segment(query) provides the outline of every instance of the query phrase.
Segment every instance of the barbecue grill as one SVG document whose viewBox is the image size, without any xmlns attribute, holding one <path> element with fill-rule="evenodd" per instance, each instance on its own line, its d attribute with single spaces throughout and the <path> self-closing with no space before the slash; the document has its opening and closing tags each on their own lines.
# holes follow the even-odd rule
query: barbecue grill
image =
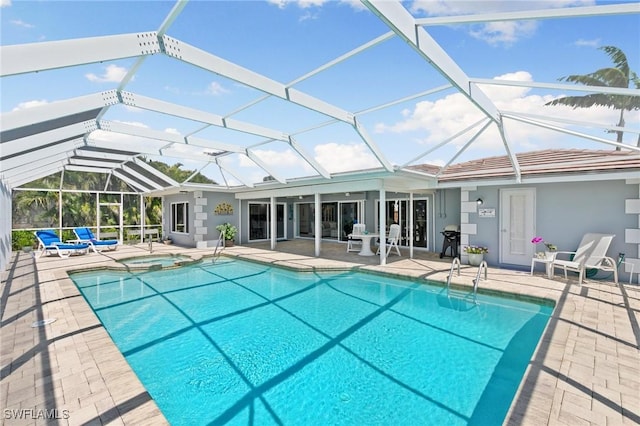
<svg viewBox="0 0 640 426">
<path fill-rule="evenodd" d="M 458 225 L 447 225 L 441 233 L 444 237 L 443 242 L 442 252 L 440 254 L 440 258 L 446 257 L 446 252 L 448 248 L 451 248 L 451 257 L 458 257 L 458 247 L 460 243 L 460 231 Z"/>
</svg>

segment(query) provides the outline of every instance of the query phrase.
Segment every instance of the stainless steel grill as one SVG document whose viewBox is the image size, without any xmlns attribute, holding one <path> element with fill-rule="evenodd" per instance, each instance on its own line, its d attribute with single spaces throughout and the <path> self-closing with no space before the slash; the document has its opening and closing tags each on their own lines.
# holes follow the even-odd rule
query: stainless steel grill
<svg viewBox="0 0 640 426">
<path fill-rule="evenodd" d="M 441 233 L 444 237 L 443 242 L 442 252 L 440 254 L 440 258 L 446 257 L 446 251 L 450 248 L 451 255 L 450 256 L 454 258 L 458 257 L 458 247 L 460 243 L 460 234 L 459 225 L 447 225 Z"/>
</svg>

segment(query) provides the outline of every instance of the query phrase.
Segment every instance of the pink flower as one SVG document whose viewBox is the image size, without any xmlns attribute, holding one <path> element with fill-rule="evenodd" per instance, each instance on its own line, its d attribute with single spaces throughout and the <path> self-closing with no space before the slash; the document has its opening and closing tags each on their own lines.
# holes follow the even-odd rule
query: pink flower
<svg viewBox="0 0 640 426">
<path fill-rule="evenodd" d="M 535 236 L 537 237 L 535 237 L 530 241 L 534 244 L 537 244 L 541 242 L 543 242 L 543 238 L 541 237 Z"/>
</svg>

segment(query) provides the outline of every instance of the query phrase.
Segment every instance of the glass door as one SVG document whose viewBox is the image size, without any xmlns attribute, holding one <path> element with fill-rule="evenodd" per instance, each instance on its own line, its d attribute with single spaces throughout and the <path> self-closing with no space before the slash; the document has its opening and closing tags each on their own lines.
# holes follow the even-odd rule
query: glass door
<svg viewBox="0 0 640 426">
<path fill-rule="evenodd" d="M 271 238 L 270 229 L 270 203 L 249 203 L 249 240 L 262 240 Z M 285 217 L 286 205 L 278 203 L 276 206 L 276 238 L 282 239 L 286 238 L 285 227 Z"/>
<path fill-rule="evenodd" d="M 413 227 L 413 243 L 414 247 L 428 248 L 428 234 L 427 221 L 428 203 L 426 199 L 424 200 L 414 200 Z"/>
<path fill-rule="evenodd" d="M 276 238 L 281 239 L 286 238 L 285 231 L 285 216 L 286 204 L 276 204 Z"/>
<path fill-rule="evenodd" d="M 344 241 L 348 240 L 348 235 L 352 233 L 354 223 L 360 223 L 359 218 L 360 218 L 359 211 L 359 202 L 349 202 L 347 203 L 340 203 L 340 222 L 339 227 L 342 231 L 340 235 L 340 240 Z"/>
<path fill-rule="evenodd" d="M 315 217 L 315 205 L 312 203 L 296 203 L 298 227 L 297 232 L 297 236 L 302 237 L 306 237 L 310 238 L 315 237 L 315 229 L 314 225 Z"/>
<path fill-rule="evenodd" d="M 251 203 L 249 206 L 249 240 L 259 240 L 268 238 L 268 230 L 269 226 L 268 221 L 268 209 L 269 205 L 265 203 Z"/>
<path fill-rule="evenodd" d="M 413 235 L 409 235 L 409 230 L 408 226 L 410 201 L 406 200 L 389 200 L 385 202 L 386 226 L 385 234 L 389 232 L 389 228 L 391 224 L 399 224 L 401 228 L 401 238 L 400 245 L 405 246 L 410 246 L 410 239 L 413 239 L 413 243 L 414 247 L 428 248 L 428 199 L 420 199 L 413 202 Z M 376 212 L 376 224 L 378 216 L 378 209 Z M 376 207 L 379 209 L 379 202 Z"/>
<path fill-rule="evenodd" d="M 321 211 L 322 215 L 322 238 L 331 239 L 338 239 L 340 232 L 339 233 L 338 214 L 338 202 L 328 202 L 326 203 L 322 203 Z"/>
</svg>

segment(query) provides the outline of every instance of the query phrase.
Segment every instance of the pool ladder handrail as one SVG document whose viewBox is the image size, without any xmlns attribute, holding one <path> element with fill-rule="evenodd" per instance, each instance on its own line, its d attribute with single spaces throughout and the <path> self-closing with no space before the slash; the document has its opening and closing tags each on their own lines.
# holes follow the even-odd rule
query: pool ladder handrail
<svg viewBox="0 0 640 426">
<path fill-rule="evenodd" d="M 221 245 L 221 242 L 224 240 L 221 238 L 219 238 L 215 247 L 213 255 L 213 264 L 220 255 L 220 253 L 218 253 L 218 250 Z M 221 236 L 222 238 L 222 235 Z"/>
<path fill-rule="evenodd" d="M 451 264 L 450 271 L 450 272 L 447 279 L 447 296 L 449 296 L 450 287 L 451 281 L 454 271 L 454 268 L 457 264 L 457 268 L 458 276 L 460 276 L 460 272 L 461 264 L 460 260 L 458 257 L 454 257 L 454 258 Z"/>
<path fill-rule="evenodd" d="M 474 287 L 473 285 L 473 289 L 474 303 L 477 304 L 477 291 L 482 271 L 484 271 L 484 278 L 485 282 L 487 279 L 487 265 L 486 261 L 482 261 L 479 266 L 477 272 L 476 277 L 473 281 Z"/>
</svg>

